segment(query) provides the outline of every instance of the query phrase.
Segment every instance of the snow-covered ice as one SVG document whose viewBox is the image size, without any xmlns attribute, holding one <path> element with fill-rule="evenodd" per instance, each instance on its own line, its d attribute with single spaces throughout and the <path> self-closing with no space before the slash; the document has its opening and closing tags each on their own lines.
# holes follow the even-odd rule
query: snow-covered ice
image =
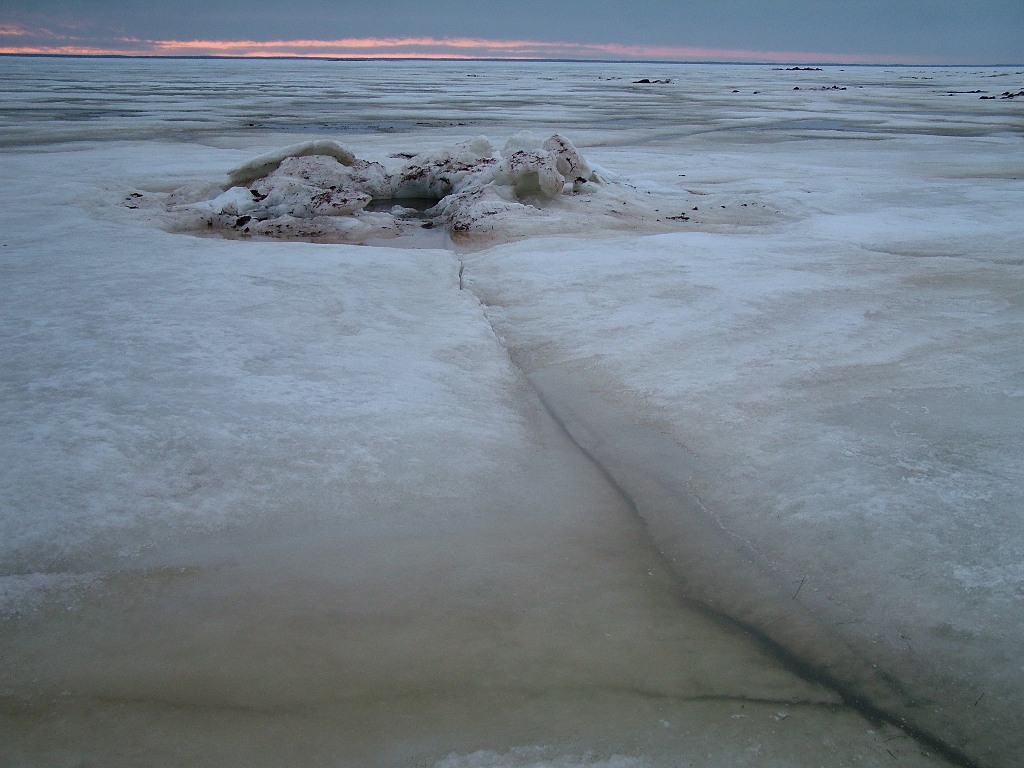
<svg viewBox="0 0 1024 768">
<path fill-rule="evenodd" d="M 2 177 L 0 423 L 0 756 L 14 764 L 318 764 L 479 766 L 844 765 L 1015 765 L 1024 731 L 1024 585 L 1022 581 L 1024 164 L 1022 102 L 978 97 L 1021 88 L 1021 69 L 828 67 L 814 72 L 755 66 L 40 59 L 0 58 Z M 437 225 L 460 238 L 457 250 L 385 247 L 418 243 L 425 197 Z"/>
</svg>

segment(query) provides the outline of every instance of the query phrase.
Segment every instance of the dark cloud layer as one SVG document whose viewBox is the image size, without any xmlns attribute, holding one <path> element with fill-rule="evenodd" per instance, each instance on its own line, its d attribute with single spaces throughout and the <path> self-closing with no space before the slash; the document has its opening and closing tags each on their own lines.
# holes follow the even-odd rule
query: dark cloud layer
<svg viewBox="0 0 1024 768">
<path fill-rule="evenodd" d="M 778 52 L 816 52 L 899 61 L 926 60 L 937 63 L 1024 63 L 1024 0 L 817 0 L 732 0 L 625 2 L 618 0 L 520 0 L 516 2 L 489 2 L 485 0 L 360 0 L 312 0 L 288 5 L 275 0 L 180 0 L 171 4 L 137 0 L 6 0 L 0 11 L 0 31 L 27 33 L 0 35 L 0 44 L 28 43 L 45 37 L 97 43 L 124 38 L 151 40 L 250 40 L 407 36 L 488 38 Z"/>
</svg>

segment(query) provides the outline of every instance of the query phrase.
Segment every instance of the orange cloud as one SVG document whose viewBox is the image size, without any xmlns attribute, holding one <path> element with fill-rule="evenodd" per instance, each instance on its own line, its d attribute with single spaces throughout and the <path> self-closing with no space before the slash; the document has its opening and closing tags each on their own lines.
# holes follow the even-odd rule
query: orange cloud
<svg viewBox="0 0 1024 768">
<path fill-rule="evenodd" d="M 668 61 L 741 61 L 779 63 L 790 62 L 879 63 L 879 58 L 871 56 L 788 51 L 784 52 L 689 47 L 523 40 L 495 40 L 475 38 L 393 37 L 346 38 L 331 40 L 308 39 L 259 41 L 255 40 L 151 40 L 132 38 L 118 38 L 103 42 L 50 34 L 49 44 L 41 42 L 0 45 L 0 53 L 91 55 L 272 57 L 464 59 L 481 58 L 529 59 L 534 58 L 663 60 Z M 0 37 L 22 37 L 31 33 L 14 25 L 0 25 Z M 925 63 L 904 58 L 898 61 L 888 58 L 885 63 Z"/>
<path fill-rule="evenodd" d="M 593 46 L 570 43 L 517 40 L 493 40 L 470 38 L 403 37 L 399 38 L 349 38 L 334 40 L 223 41 L 208 40 L 124 41 L 136 44 L 156 53 L 166 55 L 201 52 L 205 55 L 375 57 L 445 57 L 464 58 L 495 57 L 499 58 L 554 57 L 586 54 Z"/>
</svg>

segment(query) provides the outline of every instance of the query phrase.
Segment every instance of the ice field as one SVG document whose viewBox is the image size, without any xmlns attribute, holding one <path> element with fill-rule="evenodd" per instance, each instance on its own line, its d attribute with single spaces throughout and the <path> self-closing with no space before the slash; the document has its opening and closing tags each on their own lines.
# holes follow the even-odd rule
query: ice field
<svg viewBox="0 0 1024 768">
<path fill-rule="evenodd" d="M 1024 68 L 784 67 L 769 65 L 67 59 L 0 57 L 0 758 L 2 765 L 365 766 L 656 768 L 662 766 L 1018 766 L 1024 741 L 1024 94 Z M 324 157 L 259 166 L 252 158 L 327 139 L 353 152 L 352 189 L 314 185 Z M 425 159 L 456 174 L 456 189 L 411 186 Z M 552 134 L 568 138 L 593 174 L 568 176 Z"/>
</svg>

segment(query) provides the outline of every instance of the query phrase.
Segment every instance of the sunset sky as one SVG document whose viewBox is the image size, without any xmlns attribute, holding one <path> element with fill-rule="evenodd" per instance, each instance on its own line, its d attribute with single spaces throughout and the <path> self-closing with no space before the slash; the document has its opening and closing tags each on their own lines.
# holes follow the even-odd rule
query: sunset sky
<svg viewBox="0 0 1024 768">
<path fill-rule="evenodd" d="M 619 0 L 525 0 L 498 2 L 491 0 L 310 0 L 296 4 L 277 0 L 4 0 L 0 13 L 0 53 L 454 58 L 481 57 L 939 64 L 1024 64 L 1024 0 L 723 0 L 626 2 Z"/>
</svg>

